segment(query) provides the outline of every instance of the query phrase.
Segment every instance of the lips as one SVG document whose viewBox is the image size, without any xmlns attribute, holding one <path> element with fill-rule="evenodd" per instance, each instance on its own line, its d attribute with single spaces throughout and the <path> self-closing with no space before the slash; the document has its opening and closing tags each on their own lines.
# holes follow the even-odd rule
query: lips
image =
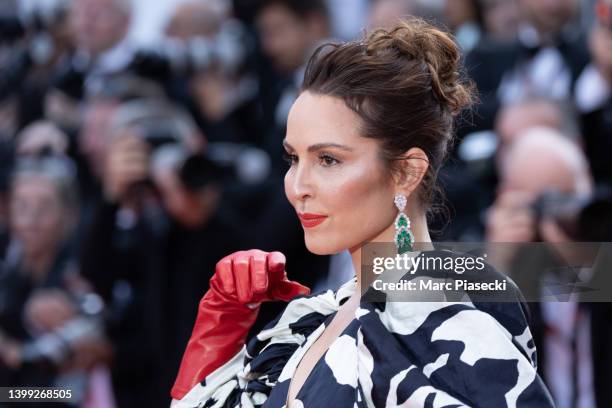
<svg viewBox="0 0 612 408">
<path fill-rule="evenodd" d="M 301 222 L 303 227 L 307 228 L 311 228 L 316 226 L 323 222 L 327 217 L 327 216 L 319 214 L 307 213 L 298 213 L 298 216 Z"/>
</svg>

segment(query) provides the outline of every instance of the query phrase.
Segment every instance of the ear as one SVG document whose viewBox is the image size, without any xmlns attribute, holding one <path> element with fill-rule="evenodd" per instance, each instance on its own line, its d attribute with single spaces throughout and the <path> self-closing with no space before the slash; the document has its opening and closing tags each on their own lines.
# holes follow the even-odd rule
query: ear
<svg viewBox="0 0 612 408">
<path fill-rule="evenodd" d="M 421 148 L 415 147 L 408 150 L 398 161 L 398 173 L 395 182 L 396 191 L 405 195 L 408 196 L 418 187 L 425 175 L 429 167 L 429 160 L 425 152 Z"/>
</svg>

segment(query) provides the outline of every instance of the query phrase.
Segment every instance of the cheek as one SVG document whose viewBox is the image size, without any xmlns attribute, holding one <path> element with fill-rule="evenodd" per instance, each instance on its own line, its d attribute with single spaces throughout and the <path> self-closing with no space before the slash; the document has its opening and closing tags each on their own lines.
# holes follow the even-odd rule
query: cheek
<svg viewBox="0 0 612 408">
<path fill-rule="evenodd" d="M 315 201 L 319 201 L 322 208 L 330 214 L 330 222 L 327 228 L 306 230 L 306 241 L 309 248 L 317 246 L 315 253 L 336 253 L 346 249 L 354 247 L 374 238 L 387 228 L 393 220 L 393 193 L 388 182 L 381 175 L 381 170 L 372 166 L 372 165 L 355 167 L 335 176 L 329 175 L 319 183 L 319 187 Z"/>
<path fill-rule="evenodd" d="M 58 232 L 62 230 L 65 220 L 62 213 L 58 210 L 59 211 L 49 211 L 42 216 L 40 220 L 39 227 L 39 231 L 44 234 L 46 238 L 50 238 L 52 240 L 57 239 L 58 235 Z"/>
<path fill-rule="evenodd" d="M 388 202 L 392 203 L 393 197 L 387 183 L 380 174 L 380 170 L 367 165 L 349 172 L 338 184 L 327 184 L 325 194 L 332 204 L 334 217 L 342 227 L 361 235 L 368 232 L 373 232 L 372 229 L 385 228 L 382 224 L 381 216 L 385 215 Z"/>
</svg>

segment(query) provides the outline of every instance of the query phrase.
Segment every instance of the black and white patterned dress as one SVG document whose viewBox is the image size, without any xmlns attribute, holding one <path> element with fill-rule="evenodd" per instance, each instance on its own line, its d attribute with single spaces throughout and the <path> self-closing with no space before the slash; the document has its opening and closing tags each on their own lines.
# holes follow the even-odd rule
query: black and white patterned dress
<svg viewBox="0 0 612 408">
<path fill-rule="evenodd" d="M 366 302 L 363 297 L 354 318 L 316 364 L 290 406 L 295 408 L 328 407 L 340 408 L 371 407 L 554 407 L 546 387 L 536 372 L 536 355 L 534 343 L 527 322 L 524 305 L 520 301 L 488 303 L 468 300 L 432 302 Z M 356 282 L 355 277 L 334 292 L 330 291 L 292 300 L 281 315 L 254 338 L 236 356 L 212 373 L 173 406 L 182 408 L 285 407 L 290 381 L 301 358 L 327 326 L 339 308 L 355 292 Z M 488 265 L 487 273 L 500 274 Z"/>
</svg>

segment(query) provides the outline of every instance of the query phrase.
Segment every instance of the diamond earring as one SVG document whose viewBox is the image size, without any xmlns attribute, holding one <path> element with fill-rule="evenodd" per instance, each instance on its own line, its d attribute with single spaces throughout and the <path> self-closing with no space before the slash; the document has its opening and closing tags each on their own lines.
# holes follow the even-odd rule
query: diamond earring
<svg viewBox="0 0 612 408">
<path fill-rule="evenodd" d="M 413 247 L 414 239 L 413 233 L 410 229 L 410 219 L 404 212 L 407 201 L 406 196 L 402 195 L 396 195 L 394 201 L 395 204 L 399 211 L 395 221 L 395 227 L 396 231 L 394 240 L 396 245 L 398 254 L 401 254 L 408 251 L 412 251 Z"/>
</svg>

